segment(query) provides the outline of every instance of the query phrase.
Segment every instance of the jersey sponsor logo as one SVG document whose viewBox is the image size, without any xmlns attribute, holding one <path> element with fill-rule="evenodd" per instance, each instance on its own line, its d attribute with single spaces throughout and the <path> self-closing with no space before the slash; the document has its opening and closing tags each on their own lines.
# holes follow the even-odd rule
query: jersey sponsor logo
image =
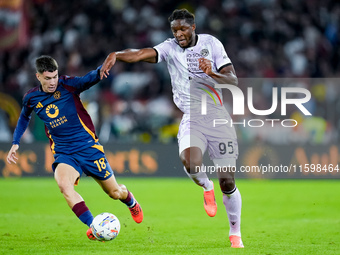
<svg viewBox="0 0 340 255">
<path fill-rule="evenodd" d="M 37 108 L 42 108 L 44 106 L 40 103 L 42 102 L 39 102 L 36 107 Z"/>
<path fill-rule="evenodd" d="M 209 55 L 209 53 L 208 49 L 202 49 L 200 53 L 203 57 L 205 57 Z"/>
<path fill-rule="evenodd" d="M 49 104 L 51 105 L 48 105 L 46 109 L 46 113 L 48 116 L 48 117 L 52 118 L 56 118 L 59 114 L 59 110 L 57 106 L 53 104 Z"/>
<path fill-rule="evenodd" d="M 66 117 L 67 116 L 64 116 L 57 118 L 50 122 L 49 123 L 51 128 L 55 128 L 67 122 L 68 121 Z"/>
<path fill-rule="evenodd" d="M 54 96 L 55 99 L 59 99 L 61 96 L 61 95 L 60 91 L 56 91 L 53 96 Z"/>
</svg>

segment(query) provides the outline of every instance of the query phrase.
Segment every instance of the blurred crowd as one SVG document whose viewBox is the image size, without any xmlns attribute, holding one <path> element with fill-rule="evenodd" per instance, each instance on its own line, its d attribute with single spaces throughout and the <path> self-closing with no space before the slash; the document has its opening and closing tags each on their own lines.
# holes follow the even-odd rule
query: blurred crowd
<svg viewBox="0 0 340 255">
<path fill-rule="evenodd" d="M 280 144 L 294 142 L 319 144 L 339 140 L 340 93 L 336 79 L 340 76 L 340 38 L 339 34 L 340 18 L 340 2 L 330 0 L 198 0 L 186 1 L 164 0 L 70 0 L 66 1 L 52 0 L 24 0 L 28 24 L 28 43 L 20 48 L 0 51 L 0 93 L 11 96 L 20 106 L 23 94 L 32 87 L 38 85 L 33 67 L 34 59 L 43 54 L 52 55 L 59 63 L 59 73 L 74 76 L 83 75 L 100 65 L 111 51 L 132 48 L 152 47 L 168 38 L 173 37 L 167 19 L 174 9 L 186 8 L 196 15 L 196 33 L 208 33 L 214 35 L 223 43 L 241 81 L 239 86 L 245 91 L 248 86 L 254 86 L 253 81 L 262 81 L 254 87 L 253 99 L 255 108 L 269 109 L 272 101 L 272 89 L 282 79 L 288 78 L 292 81 L 289 86 L 301 86 L 312 92 L 312 98 L 308 104 L 312 117 L 303 116 L 297 108 L 288 109 L 286 119 L 296 119 L 300 124 L 294 128 L 286 128 L 279 125 L 275 128 L 265 125 L 260 128 L 237 126 L 239 140 L 243 142 L 262 141 Z M 109 77 L 83 94 L 82 99 L 93 119 L 101 142 L 118 141 L 162 142 L 164 143 L 175 142 L 181 114 L 172 101 L 172 90 L 168 73 L 165 65 L 144 63 L 128 64 L 118 62 L 113 68 Z M 0 141 L 11 141 L 11 135 L 16 123 L 8 120 L 13 117 L 0 106 Z M 27 142 L 43 139 L 43 129 L 38 119 L 33 117 L 30 132 L 24 138 Z M 259 118 L 250 114 L 246 118 Z M 274 114 L 270 118 L 283 118 Z"/>
</svg>

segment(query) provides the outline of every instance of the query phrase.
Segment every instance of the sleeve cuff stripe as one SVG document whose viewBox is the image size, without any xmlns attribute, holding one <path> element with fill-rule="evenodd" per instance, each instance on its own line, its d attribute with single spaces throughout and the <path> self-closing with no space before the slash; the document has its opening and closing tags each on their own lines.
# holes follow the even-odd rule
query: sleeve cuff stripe
<svg viewBox="0 0 340 255">
<path fill-rule="evenodd" d="M 232 63 L 227 63 L 229 64 L 226 64 L 222 66 L 218 69 L 218 72 L 220 72 L 220 70 L 227 66 L 232 65 Z"/>
</svg>

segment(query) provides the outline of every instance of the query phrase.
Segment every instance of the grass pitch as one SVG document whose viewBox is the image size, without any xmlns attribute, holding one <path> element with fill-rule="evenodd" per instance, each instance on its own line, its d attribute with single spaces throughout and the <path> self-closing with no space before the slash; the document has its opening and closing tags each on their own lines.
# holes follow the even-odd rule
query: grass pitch
<svg viewBox="0 0 340 255">
<path fill-rule="evenodd" d="M 121 223 L 121 232 L 115 240 L 105 243 L 87 240 L 86 233 L 87 227 L 79 221 L 68 207 L 53 178 L 23 178 L 19 179 L 0 179 L 0 254 L 152 254 L 340 254 L 340 182 L 336 180 L 238 180 L 237 184 L 241 192 L 243 203 L 241 228 L 243 241 L 245 245 L 245 249 L 231 249 L 228 239 L 229 228 L 221 193 L 216 189 L 216 198 L 218 205 L 217 215 L 211 219 L 204 211 L 202 190 L 187 178 L 118 178 L 119 183 L 124 183 L 133 193 L 142 206 L 144 213 L 144 221 L 140 224 L 134 223 L 125 205 L 106 196 L 95 181 L 90 178 L 82 178 L 76 190 L 81 194 L 94 215 L 107 211 L 116 215 Z M 218 183 L 214 180 L 216 188 Z"/>
</svg>

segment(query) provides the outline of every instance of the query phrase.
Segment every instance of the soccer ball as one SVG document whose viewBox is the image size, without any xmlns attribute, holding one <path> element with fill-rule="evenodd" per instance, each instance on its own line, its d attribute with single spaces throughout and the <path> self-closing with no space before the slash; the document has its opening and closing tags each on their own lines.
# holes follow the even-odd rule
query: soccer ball
<svg viewBox="0 0 340 255">
<path fill-rule="evenodd" d="M 114 215 L 110 213 L 105 212 L 96 216 L 90 226 L 92 230 L 92 232 L 97 239 L 101 241 L 109 241 L 114 239 L 118 236 L 120 229 L 120 223 L 117 217 Z"/>
</svg>

